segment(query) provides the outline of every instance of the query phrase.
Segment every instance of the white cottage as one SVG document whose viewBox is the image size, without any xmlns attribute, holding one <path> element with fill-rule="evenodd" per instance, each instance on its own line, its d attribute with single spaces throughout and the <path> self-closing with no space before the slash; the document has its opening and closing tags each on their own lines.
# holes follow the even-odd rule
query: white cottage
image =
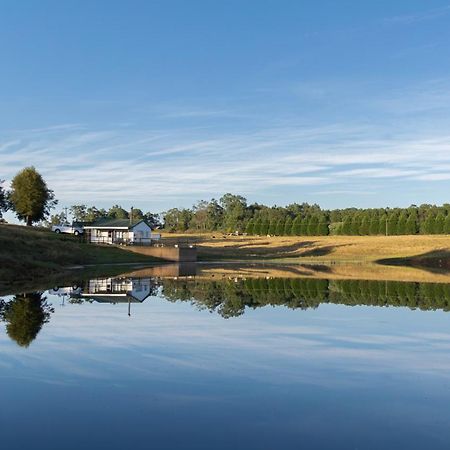
<svg viewBox="0 0 450 450">
<path fill-rule="evenodd" d="M 155 241 L 160 239 L 160 234 L 152 233 L 151 227 L 143 220 L 131 223 L 129 219 L 117 219 L 103 218 L 84 226 L 84 230 L 87 236 L 88 241 L 92 243 L 103 244 L 145 245 L 148 245 Z"/>
</svg>

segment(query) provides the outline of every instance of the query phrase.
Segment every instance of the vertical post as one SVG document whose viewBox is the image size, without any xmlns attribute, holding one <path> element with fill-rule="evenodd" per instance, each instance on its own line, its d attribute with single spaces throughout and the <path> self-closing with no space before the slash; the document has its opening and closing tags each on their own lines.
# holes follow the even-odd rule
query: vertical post
<svg viewBox="0 0 450 450">
<path fill-rule="evenodd" d="M 386 236 L 388 236 L 388 217 L 386 214 Z"/>
<path fill-rule="evenodd" d="M 133 206 L 131 206 L 130 215 L 130 226 L 132 225 L 133 219 L 133 208 L 134 210 Z"/>
</svg>

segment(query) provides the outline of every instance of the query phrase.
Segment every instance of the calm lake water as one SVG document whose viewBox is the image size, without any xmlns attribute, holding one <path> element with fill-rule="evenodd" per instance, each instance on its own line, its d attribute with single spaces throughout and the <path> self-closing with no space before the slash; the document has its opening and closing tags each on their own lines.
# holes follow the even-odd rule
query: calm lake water
<svg viewBox="0 0 450 450">
<path fill-rule="evenodd" d="M 88 280 L 66 287 L 4 297 L 1 305 L 0 358 L 0 411 L 1 445 L 5 450 L 26 449 L 121 449 L 347 449 L 450 449 L 450 325 L 450 285 L 289 278 L 279 279 L 172 279 L 120 277 Z"/>
</svg>

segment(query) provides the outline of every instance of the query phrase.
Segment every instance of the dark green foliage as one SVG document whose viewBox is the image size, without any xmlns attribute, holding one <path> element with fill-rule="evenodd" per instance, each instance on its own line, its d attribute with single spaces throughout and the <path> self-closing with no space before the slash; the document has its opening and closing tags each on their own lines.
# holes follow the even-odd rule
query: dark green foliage
<svg viewBox="0 0 450 450">
<path fill-rule="evenodd" d="M 445 217 L 444 228 L 444 234 L 450 234 L 450 214 L 449 214 Z"/>
<path fill-rule="evenodd" d="M 51 314 L 54 310 L 46 301 L 46 297 L 42 297 L 42 293 L 37 292 L 20 295 L 16 295 L 13 300 L 6 302 L 0 299 L 0 319 L 6 322 L 6 331 L 9 337 L 15 341 L 19 346 L 26 347 L 34 340 L 44 324 L 48 322 Z"/>
<path fill-rule="evenodd" d="M 287 236 L 289 236 L 293 234 L 293 222 L 291 217 L 289 215 L 286 219 L 284 226 L 284 230 L 283 234 Z"/>
<path fill-rule="evenodd" d="M 292 227 L 292 233 L 290 233 L 294 236 L 300 236 L 302 231 L 302 220 L 301 216 L 298 216 L 294 219 Z"/>
<path fill-rule="evenodd" d="M 269 235 L 275 235 L 276 233 L 277 222 L 275 220 L 271 220 L 269 223 L 268 232 Z"/>
<path fill-rule="evenodd" d="M 405 230 L 405 234 L 409 235 L 413 235 L 417 233 L 418 232 L 417 221 L 417 215 L 413 213 L 411 213 L 408 218 L 406 222 Z"/>
<path fill-rule="evenodd" d="M 254 220 L 252 219 L 251 218 L 247 224 L 245 232 L 249 235 L 253 235 L 254 233 Z"/>
<path fill-rule="evenodd" d="M 284 235 L 284 228 L 285 222 L 283 219 L 279 219 L 277 222 L 275 230 L 275 235 L 280 236 Z"/>
<path fill-rule="evenodd" d="M 270 224 L 268 220 L 263 220 L 261 224 L 261 229 L 260 234 L 263 235 L 267 235 L 269 231 L 269 228 Z"/>
<path fill-rule="evenodd" d="M 24 220 L 29 227 L 34 223 L 45 220 L 49 215 L 51 210 L 57 203 L 53 191 L 48 188 L 44 180 L 34 167 L 27 167 L 18 173 L 11 182 L 11 191 L 9 194 L 9 199 L 12 208 L 15 212 L 19 220 Z"/>
<path fill-rule="evenodd" d="M 129 214 L 125 209 L 118 205 L 114 205 L 108 210 L 107 215 L 109 217 L 117 219 L 127 219 L 129 218 Z"/>
<path fill-rule="evenodd" d="M 433 226 L 433 234 L 442 234 L 444 233 L 445 223 L 445 217 L 443 213 L 441 211 L 436 217 Z"/>
</svg>

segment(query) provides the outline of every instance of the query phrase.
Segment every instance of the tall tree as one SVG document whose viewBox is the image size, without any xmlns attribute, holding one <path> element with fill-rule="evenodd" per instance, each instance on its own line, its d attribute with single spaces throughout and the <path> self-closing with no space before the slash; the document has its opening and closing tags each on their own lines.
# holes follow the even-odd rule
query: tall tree
<svg viewBox="0 0 450 450">
<path fill-rule="evenodd" d="M 34 167 L 27 167 L 18 173 L 13 179 L 11 185 L 11 191 L 9 195 L 9 199 L 12 207 L 19 219 L 25 221 L 27 226 L 31 226 L 32 224 L 46 219 L 50 215 L 50 210 L 56 206 L 57 202 L 55 199 L 54 192 L 48 188 L 46 183 L 42 177 Z"/>
<path fill-rule="evenodd" d="M 243 222 L 246 216 L 247 206 L 247 200 L 243 197 L 239 195 L 235 195 L 228 193 L 220 198 L 220 205 L 222 206 L 224 214 L 224 221 L 223 225 L 225 230 L 231 232 L 238 231 L 242 231 L 243 226 Z"/>
<path fill-rule="evenodd" d="M 292 235 L 292 226 L 293 222 L 291 216 L 287 216 L 284 226 L 284 230 L 283 234 L 286 236 L 288 236 Z"/>
<path fill-rule="evenodd" d="M 247 224 L 246 227 L 245 231 L 247 234 L 248 235 L 253 235 L 254 233 L 254 220 L 252 219 L 250 219 Z"/>
<path fill-rule="evenodd" d="M 8 207 L 7 194 L 3 187 L 4 180 L 0 180 L 0 218 L 2 218 L 2 213 L 6 211 L 7 211 Z"/>
</svg>

